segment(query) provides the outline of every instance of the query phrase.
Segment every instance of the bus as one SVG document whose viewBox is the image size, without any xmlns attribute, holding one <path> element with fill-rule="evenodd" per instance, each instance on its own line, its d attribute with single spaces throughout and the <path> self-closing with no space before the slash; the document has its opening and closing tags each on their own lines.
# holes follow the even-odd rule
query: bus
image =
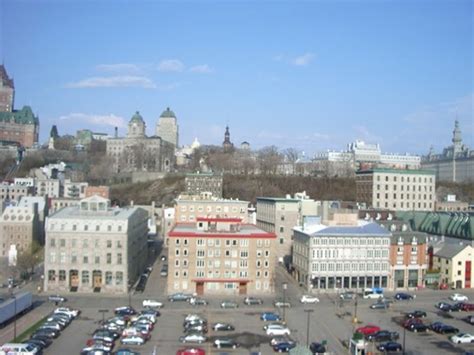
<svg viewBox="0 0 474 355">
<path fill-rule="evenodd" d="M 383 297 L 384 296 L 382 288 L 365 288 L 363 292 L 363 298 L 366 299 L 378 299 Z"/>
</svg>

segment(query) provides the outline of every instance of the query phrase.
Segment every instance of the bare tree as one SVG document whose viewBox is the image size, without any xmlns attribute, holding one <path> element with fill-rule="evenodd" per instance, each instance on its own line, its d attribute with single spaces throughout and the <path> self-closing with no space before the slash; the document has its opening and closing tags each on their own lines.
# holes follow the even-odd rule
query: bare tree
<svg viewBox="0 0 474 355">
<path fill-rule="evenodd" d="M 296 164 L 298 160 L 299 156 L 299 152 L 297 149 L 293 148 L 287 148 L 283 153 L 287 160 L 291 165 L 292 167 L 292 174 L 295 174 L 296 172 Z"/>
<path fill-rule="evenodd" d="M 258 166 L 261 174 L 267 175 L 268 174 L 276 174 L 279 166 L 283 160 L 283 156 L 278 152 L 278 148 L 275 146 L 269 146 L 263 148 L 259 150 L 257 156 Z"/>
</svg>

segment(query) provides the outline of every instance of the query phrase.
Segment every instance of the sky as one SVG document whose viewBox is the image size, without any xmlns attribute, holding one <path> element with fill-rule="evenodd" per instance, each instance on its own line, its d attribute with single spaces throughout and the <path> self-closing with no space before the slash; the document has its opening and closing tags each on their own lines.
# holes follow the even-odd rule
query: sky
<svg viewBox="0 0 474 355">
<path fill-rule="evenodd" d="M 156 123 L 161 113 L 169 106 L 177 115 L 181 144 L 190 144 L 196 136 L 202 144 L 222 144 L 226 124 L 230 127 L 231 139 L 236 146 L 247 140 L 254 150 L 273 144 L 282 149 L 295 148 L 309 155 L 324 150 L 341 150 L 357 139 L 380 144 L 383 152 L 426 154 L 432 145 L 437 153 L 450 144 L 455 118 L 459 120 L 465 144 L 474 148 L 473 2 L 469 0 L 335 1 L 148 1 L 0 0 L 0 56 L 15 84 L 15 108 L 30 105 L 41 121 L 40 141 L 45 142 L 54 123 L 60 134 L 74 134 L 78 128 L 113 134 L 115 125 L 119 127 L 119 135 L 125 135 L 127 123 L 137 110 L 147 123 L 147 135 L 154 135 Z"/>
</svg>

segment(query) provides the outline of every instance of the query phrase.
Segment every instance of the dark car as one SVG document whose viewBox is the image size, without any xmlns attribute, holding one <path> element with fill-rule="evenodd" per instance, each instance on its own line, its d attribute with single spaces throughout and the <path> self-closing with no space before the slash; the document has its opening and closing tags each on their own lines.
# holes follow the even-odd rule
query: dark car
<svg viewBox="0 0 474 355">
<path fill-rule="evenodd" d="M 427 316 L 426 312 L 418 310 L 416 310 L 411 312 L 410 312 L 405 315 L 409 318 L 425 318 Z"/>
<path fill-rule="evenodd" d="M 114 310 L 114 312 L 116 315 L 123 316 L 128 316 L 137 314 L 136 310 L 131 307 L 127 306 L 123 306 L 125 307 L 119 307 Z"/>
<path fill-rule="evenodd" d="M 186 333 L 201 333 L 206 334 L 208 331 L 207 325 L 205 324 L 196 324 L 194 325 L 188 326 L 185 330 Z"/>
<path fill-rule="evenodd" d="M 50 337 L 48 338 L 56 338 L 59 336 L 60 332 L 56 330 L 53 329 L 41 328 L 35 331 L 32 336 L 38 335 Z"/>
<path fill-rule="evenodd" d="M 263 300 L 259 298 L 251 297 L 246 297 L 244 300 L 244 304 L 249 305 L 261 305 L 263 304 Z"/>
<path fill-rule="evenodd" d="M 235 330 L 235 327 L 232 325 L 228 323 L 215 323 L 212 327 L 213 331 L 231 331 Z"/>
<path fill-rule="evenodd" d="M 130 349 L 125 348 L 121 348 L 121 349 L 116 350 L 115 355 L 140 355 L 140 353 L 133 351 Z"/>
<path fill-rule="evenodd" d="M 326 352 L 326 348 L 323 344 L 316 342 L 314 342 L 310 344 L 310 351 L 311 351 L 313 355 L 316 354 L 323 354 Z"/>
<path fill-rule="evenodd" d="M 472 324 L 474 325 L 474 315 L 471 315 L 469 316 L 464 319 L 467 323 Z"/>
<path fill-rule="evenodd" d="M 279 315 L 273 312 L 264 312 L 260 314 L 260 319 L 264 321 L 280 321 L 281 319 Z"/>
<path fill-rule="evenodd" d="M 417 332 L 425 332 L 429 329 L 428 326 L 422 323 L 412 323 L 407 329 L 416 333 Z"/>
<path fill-rule="evenodd" d="M 470 303 L 463 303 L 461 306 L 461 310 L 464 311 L 468 311 L 466 312 L 473 311 L 474 311 L 474 304 Z"/>
<path fill-rule="evenodd" d="M 413 295 L 411 295 L 407 293 L 403 293 L 402 292 L 395 294 L 394 299 L 399 300 L 412 300 L 416 297 Z"/>
<path fill-rule="evenodd" d="M 227 338 L 218 338 L 214 340 L 213 345 L 214 347 L 219 348 L 231 348 L 235 349 L 241 345 L 234 340 L 235 339 Z"/>
<path fill-rule="evenodd" d="M 455 334 L 459 332 L 459 329 L 454 327 L 450 325 L 445 325 L 447 324 L 443 325 L 437 329 L 437 332 L 441 334 Z"/>
<path fill-rule="evenodd" d="M 399 338 L 399 334 L 397 332 L 393 332 L 385 330 L 381 330 L 373 334 L 368 335 L 366 338 L 367 340 L 377 342 L 383 342 L 396 340 Z"/>
<path fill-rule="evenodd" d="M 402 345 L 396 342 L 385 342 L 387 343 L 383 343 L 378 346 L 377 349 L 382 352 L 391 352 L 402 351 Z"/>
<path fill-rule="evenodd" d="M 384 302 L 377 302 L 371 305 L 370 306 L 371 309 L 388 309 L 390 307 L 390 303 Z"/>
<path fill-rule="evenodd" d="M 351 300 L 356 298 L 356 293 L 355 293 L 351 291 L 348 291 L 344 292 L 339 295 L 340 299 L 345 300 Z"/>
<path fill-rule="evenodd" d="M 443 326 L 445 326 L 445 323 L 438 321 L 431 323 L 429 326 L 430 329 L 436 332 L 439 331 L 437 330 Z"/>
<path fill-rule="evenodd" d="M 30 339 L 24 342 L 27 343 L 28 343 L 40 348 L 42 350 L 46 348 L 51 343 L 47 343 L 44 341 L 40 339 Z"/>
<path fill-rule="evenodd" d="M 296 344 L 295 342 L 288 341 L 286 342 L 282 342 L 278 343 L 273 346 L 273 350 L 276 352 L 288 352 L 293 348 L 297 345 Z"/>
<path fill-rule="evenodd" d="M 453 307 L 450 303 L 444 302 L 440 302 L 434 306 L 442 311 L 447 312 L 451 312 Z"/>
<path fill-rule="evenodd" d="M 39 334 L 37 333 L 33 333 L 35 334 L 31 335 L 30 340 L 39 340 L 45 343 L 45 347 L 47 347 L 52 343 L 52 339 L 51 338 L 44 335 Z"/>
<path fill-rule="evenodd" d="M 169 302 L 184 301 L 182 302 L 187 301 L 192 298 L 192 296 L 191 294 L 179 293 L 174 293 L 168 297 Z"/>
<path fill-rule="evenodd" d="M 457 311 L 455 312 L 461 311 L 464 304 L 464 302 L 458 302 L 454 304 L 453 303 L 451 310 L 452 311 Z"/>
</svg>

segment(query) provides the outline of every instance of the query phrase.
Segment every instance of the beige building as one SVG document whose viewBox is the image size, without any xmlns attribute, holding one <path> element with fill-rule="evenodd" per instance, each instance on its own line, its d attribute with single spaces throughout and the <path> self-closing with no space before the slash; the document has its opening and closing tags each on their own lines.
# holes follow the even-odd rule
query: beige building
<svg viewBox="0 0 474 355">
<path fill-rule="evenodd" d="M 56 179 L 38 179 L 37 182 L 37 187 L 36 192 L 37 196 L 47 196 L 52 198 L 56 198 L 61 196 L 61 185 L 60 180 Z"/>
<path fill-rule="evenodd" d="M 5 183 L 1 183 L 0 186 L 0 201 L 3 202 L 14 201 L 18 201 L 23 197 L 28 195 L 31 191 L 31 187 L 27 186 L 23 186 Z"/>
<path fill-rule="evenodd" d="M 371 170 L 360 171 L 356 173 L 356 194 L 357 202 L 366 204 L 368 208 L 382 208 L 404 211 L 432 211 L 435 207 L 436 192 L 435 183 L 435 176 L 433 172 L 422 170 L 373 169 Z"/>
<path fill-rule="evenodd" d="M 179 128 L 177 123 L 177 119 L 175 113 L 168 108 L 161 114 L 156 126 L 156 136 L 160 137 L 164 140 L 172 144 L 177 148 L 179 143 Z"/>
<path fill-rule="evenodd" d="M 55 212 L 65 207 L 78 206 L 80 201 L 80 199 L 76 198 L 66 198 L 61 197 L 57 198 L 51 198 L 50 200 L 51 208 L 51 212 Z"/>
<path fill-rule="evenodd" d="M 44 290 L 48 292 L 98 292 L 120 294 L 128 293 L 129 285 L 133 285 L 146 266 L 147 258 L 147 213 L 142 209 L 134 207 L 122 208 L 111 208 L 109 200 L 97 196 L 93 196 L 82 200 L 78 206 L 64 208 L 56 212 L 46 219 L 45 270 Z"/>
<path fill-rule="evenodd" d="M 209 193 L 213 196 L 217 198 L 221 198 L 223 194 L 223 178 L 222 174 L 206 173 L 190 173 L 186 174 L 185 181 L 185 193 L 189 195 L 199 195 L 202 193 Z"/>
<path fill-rule="evenodd" d="M 473 277 L 474 273 L 474 249 L 471 245 L 451 244 L 445 244 L 445 246 L 438 251 L 434 253 L 433 260 L 433 269 L 439 270 L 440 276 L 440 283 L 444 283 L 453 288 L 474 288 L 474 281 Z"/>
<path fill-rule="evenodd" d="M 64 182 L 64 190 L 63 197 L 68 198 L 77 198 L 81 199 L 86 197 L 86 188 L 88 187 L 88 183 L 86 182 L 74 182 L 67 178 Z"/>
<path fill-rule="evenodd" d="M 168 293 L 181 292 L 195 293 L 199 294 L 246 295 L 270 294 L 274 292 L 275 282 L 275 234 L 266 232 L 253 225 L 243 223 L 237 218 L 215 218 L 199 217 L 195 223 L 177 223 L 169 234 L 170 241 L 168 250 L 169 260 Z"/>
</svg>

